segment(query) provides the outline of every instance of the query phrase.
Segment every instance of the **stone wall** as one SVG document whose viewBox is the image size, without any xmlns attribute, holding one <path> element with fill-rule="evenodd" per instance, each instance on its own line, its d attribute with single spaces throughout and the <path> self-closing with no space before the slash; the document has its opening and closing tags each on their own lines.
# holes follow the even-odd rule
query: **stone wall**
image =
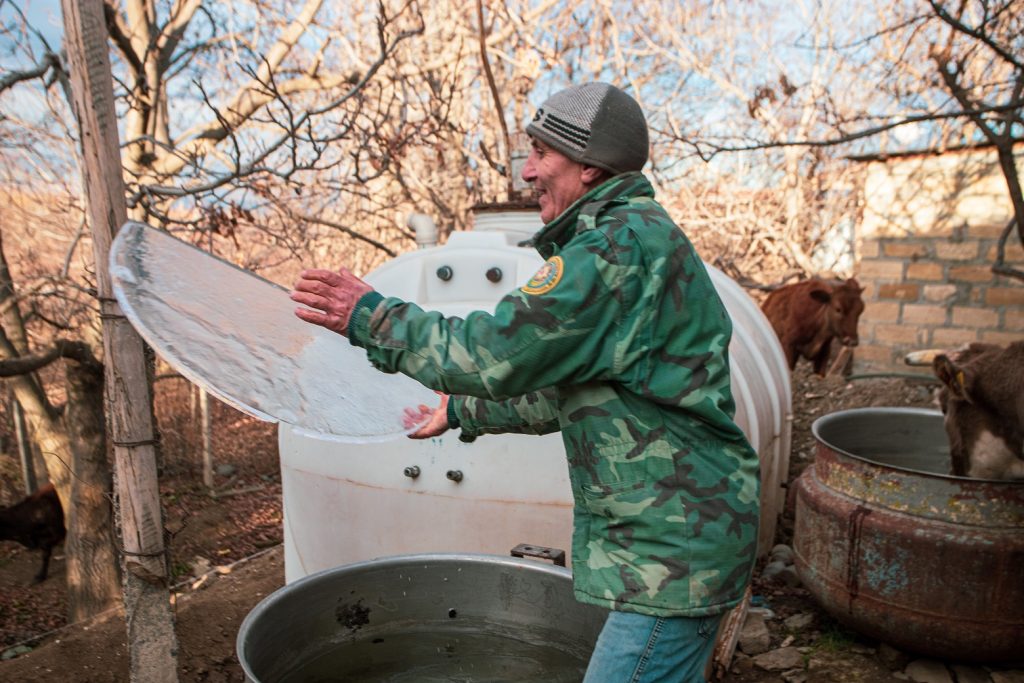
<svg viewBox="0 0 1024 683">
<path fill-rule="evenodd" d="M 866 173 L 863 217 L 857 233 L 857 278 L 866 288 L 864 296 L 866 307 L 860 322 L 860 346 L 857 352 L 857 368 L 903 369 L 903 354 L 914 349 L 955 346 L 975 340 L 1003 344 L 1024 338 L 1024 282 L 993 274 L 990 268 L 995 258 L 997 241 L 1012 215 L 1006 185 L 993 150 L 973 150 L 864 160 Z M 1007 241 L 1006 262 L 1024 271 L 1024 249 L 1015 234 Z M 1018 154 L 1018 168 L 1024 169 L 1024 147 Z"/>
</svg>

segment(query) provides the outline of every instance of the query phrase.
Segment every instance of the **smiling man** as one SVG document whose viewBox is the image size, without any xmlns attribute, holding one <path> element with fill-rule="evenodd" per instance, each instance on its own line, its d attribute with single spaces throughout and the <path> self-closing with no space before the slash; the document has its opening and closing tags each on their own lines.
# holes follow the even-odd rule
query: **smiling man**
<svg viewBox="0 0 1024 683">
<path fill-rule="evenodd" d="M 648 156 L 648 127 L 639 104 L 621 89 L 600 82 L 564 89 L 547 100 L 527 127 L 533 146 L 521 176 L 534 185 L 544 224 L 532 243 L 547 260 L 528 282 L 504 296 L 493 314 L 479 311 L 462 318 L 446 317 L 395 298 L 385 298 L 347 271 L 305 270 L 292 295 L 299 318 L 346 335 L 383 372 L 402 372 L 445 395 L 442 405 L 412 437 L 427 438 L 458 427 L 466 440 L 488 433 L 514 432 L 540 434 L 561 431 L 574 495 L 573 580 L 576 599 L 611 610 L 585 674 L 587 683 L 701 682 L 721 616 L 740 601 L 754 565 L 758 520 L 758 458 L 735 423 L 728 362 L 731 322 L 694 247 L 654 199 L 653 189 L 641 172 Z"/>
</svg>

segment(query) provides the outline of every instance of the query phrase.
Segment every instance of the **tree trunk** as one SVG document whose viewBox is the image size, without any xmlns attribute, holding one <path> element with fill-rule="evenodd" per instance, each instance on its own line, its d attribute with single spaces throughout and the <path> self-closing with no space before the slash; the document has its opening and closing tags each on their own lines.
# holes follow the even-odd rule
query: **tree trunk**
<svg viewBox="0 0 1024 683">
<path fill-rule="evenodd" d="M 120 604 L 118 564 L 111 542 L 112 527 L 109 500 L 105 497 L 111 486 L 102 411 L 102 366 L 90 355 L 76 360 L 66 359 L 66 384 L 67 402 L 63 419 L 49 402 L 34 369 L 8 378 L 20 422 L 28 424 L 41 450 L 50 481 L 56 488 L 65 516 L 69 621 L 76 622 Z M 0 339 L 0 361 L 12 361 L 29 356 L 27 336 L 3 248 L 0 240 L 0 304 L 4 309 Z"/>
<path fill-rule="evenodd" d="M 1013 139 L 1000 140 L 997 146 L 998 157 L 1010 198 L 1017 229 L 1017 234 L 1023 247 L 1024 245 L 1024 196 L 1017 167 L 1017 162 L 1014 152 L 1014 144 Z"/>
<path fill-rule="evenodd" d="M 800 161 L 803 151 L 796 148 L 791 148 L 784 151 L 785 185 L 784 198 L 785 214 L 784 242 L 794 262 L 809 275 L 814 275 L 817 269 L 811 258 L 804 249 L 802 245 L 806 243 L 803 237 L 801 228 L 805 215 L 805 201 L 800 173 Z"/>
<path fill-rule="evenodd" d="M 72 623 L 121 605 L 119 562 L 113 536 L 114 525 L 110 495 L 112 484 L 108 460 L 103 407 L 103 366 L 97 362 L 66 360 L 67 405 L 63 421 L 73 450 L 75 476 L 71 488 L 71 506 L 65 520 L 69 532 L 66 545 L 69 604 L 69 617 Z"/>
<path fill-rule="evenodd" d="M 19 375 L 6 378 L 15 398 L 22 406 L 24 418 L 40 449 L 50 482 L 55 486 L 63 509 L 67 512 L 71 504 L 71 480 L 72 454 L 68 438 L 64 431 L 57 414 L 47 400 L 45 394 L 32 375 Z M 19 357 L 6 348 L 0 351 L 0 358 L 9 359 Z"/>
</svg>

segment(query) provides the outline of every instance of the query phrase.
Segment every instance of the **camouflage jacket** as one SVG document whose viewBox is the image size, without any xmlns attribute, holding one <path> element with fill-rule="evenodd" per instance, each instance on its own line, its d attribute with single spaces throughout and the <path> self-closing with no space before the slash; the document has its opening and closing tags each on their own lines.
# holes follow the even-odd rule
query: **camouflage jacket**
<svg viewBox="0 0 1024 683">
<path fill-rule="evenodd" d="M 732 324 L 703 265 L 688 240 L 654 200 L 652 187 L 641 173 L 618 175 L 589 192 L 536 234 L 533 244 L 547 261 L 526 285 L 504 296 L 493 313 L 475 312 L 462 319 L 425 311 L 412 304 L 372 292 L 361 298 L 350 321 L 350 342 L 366 348 L 372 364 L 386 372 L 401 371 L 429 387 L 452 394 L 449 417 L 467 435 L 496 432 L 546 433 L 560 429 L 567 455 L 574 499 L 573 570 L 576 599 L 614 609 L 656 616 L 699 616 L 721 612 L 739 602 L 753 567 L 758 524 L 759 466 L 757 457 L 735 423 L 727 356 Z"/>
</svg>

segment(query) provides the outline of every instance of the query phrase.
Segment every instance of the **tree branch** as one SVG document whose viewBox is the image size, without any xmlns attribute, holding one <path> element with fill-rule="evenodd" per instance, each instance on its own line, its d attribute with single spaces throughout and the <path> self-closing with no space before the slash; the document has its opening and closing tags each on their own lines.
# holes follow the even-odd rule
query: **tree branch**
<svg viewBox="0 0 1024 683">
<path fill-rule="evenodd" d="M 162 72 L 169 67 L 175 51 L 196 12 L 202 4 L 202 0 L 176 0 L 172 8 L 167 23 L 161 28 L 158 43 L 158 62 Z"/>
<path fill-rule="evenodd" d="M 693 147 L 702 160 L 709 161 L 717 154 L 725 152 L 739 152 L 788 147 L 830 147 L 874 136 L 880 133 L 913 123 L 960 118 L 971 118 L 989 113 L 1011 112 L 1024 106 L 1024 99 L 1017 99 L 1002 105 L 984 106 L 952 112 L 931 113 L 904 117 L 898 121 L 839 136 L 817 140 L 808 139 L 800 140 L 761 142 L 740 146 L 725 146 L 699 142 L 686 139 L 681 140 Z"/>
<path fill-rule="evenodd" d="M 11 71 L 0 77 L 0 94 L 20 82 L 43 77 L 50 69 L 61 70 L 60 58 L 57 54 L 48 51 L 43 56 L 39 63 L 33 68 L 22 71 Z"/>
<path fill-rule="evenodd" d="M 45 367 L 59 358 L 65 358 L 74 360 L 85 365 L 98 366 L 100 365 L 88 345 L 80 341 L 65 340 L 61 339 L 56 341 L 53 347 L 45 351 L 8 359 L 0 360 L 0 377 L 10 377 L 29 374 Z"/>
<path fill-rule="evenodd" d="M 476 5 L 479 28 L 478 34 L 480 55 L 484 71 L 493 99 L 502 133 L 506 157 L 507 160 L 511 159 L 510 139 L 501 99 L 494 77 L 487 54 L 486 34 L 482 4 L 482 0 L 477 0 Z M 506 161 L 504 174 L 509 175 L 507 190 L 511 198 L 513 190 L 513 180 L 510 175 L 511 167 L 511 161 Z"/>
<path fill-rule="evenodd" d="M 350 228 L 339 223 L 322 218 L 299 212 L 289 211 L 289 213 L 298 219 L 332 228 L 340 231 L 356 239 L 364 242 L 382 251 L 390 257 L 396 257 L 397 253 L 382 243 L 366 236 Z"/>
<path fill-rule="evenodd" d="M 991 269 L 993 273 L 1010 277 L 1020 280 L 1024 280 L 1024 271 L 1008 266 L 1005 262 L 1005 250 L 1008 239 L 1016 223 L 1016 219 L 1011 219 L 1002 232 L 998 241 L 996 258 Z M 1024 236 L 1021 236 L 1022 244 L 1024 244 Z"/>
<path fill-rule="evenodd" d="M 231 127 L 237 128 L 268 102 L 272 99 L 265 94 L 265 84 L 304 33 L 322 5 L 323 0 L 308 0 L 299 15 L 283 32 L 277 41 L 267 52 L 259 69 L 248 85 L 243 87 L 225 108 L 225 119 Z M 153 166 L 158 176 L 174 176 L 185 166 L 186 160 L 204 154 L 226 135 L 224 124 L 219 118 L 199 130 L 188 132 L 191 138 L 182 144 L 179 154 L 166 157 Z"/>
<path fill-rule="evenodd" d="M 306 111 L 296 118 L 292 128 L 286 131 L 275 140 L 268 141 L 257 155 L 231 173 L 216 176 L 204 183 L 186 187 L 151 185 L 140 189 L 127 199 L 129 207 L 135 206 L 144 195 L 171 197 L 181 197 L 213 190 L 259 169 L 259 164 L 286 143 L 293 139 L 296 130 L 306 126 L 315 117 L 338 108 L 361 91 L 383 65 L 399 43 L 424 31 L 422 24 L 416 28 L 400 32 L 389 43 L 381 30 L 381 51 L 378 58 L 360 78 L 340 97 L 320 107 Z M 198 154 L 200 149 L 210 149 L 217 140 L 193 140 L 205 145 L 189 145 L 185 151 L 178 151 L 159 165 L 156 170 L 161 174 L 174 175 L 188 163 L 188 154 Z M 231 118 L 230 123 L 237 127 L 241 122 Z"/>
<path fill-rule="evenodd" d="M 129 36 L 129 31 L 116 7 L 109 0 L 104 3 L 104 14 L 108 34 L 113 42 L 136 75 L 144 74 L 144 68 L 141 60 L 131 43 Z"/>
<path fill-rule="evenodd" d="M 952 15 L 936 0 L 927 0 L 938 18 L 955 30 L 965 35 L 972 37 L 985 45 L 1007 62 L 1012 65 L 1018 70 L 1024 70 L 1024 63 L 1019 60 L 1017 56 L 991 39 L 987 33 L 981 30 L 969 27 Z"/>
</svg>

